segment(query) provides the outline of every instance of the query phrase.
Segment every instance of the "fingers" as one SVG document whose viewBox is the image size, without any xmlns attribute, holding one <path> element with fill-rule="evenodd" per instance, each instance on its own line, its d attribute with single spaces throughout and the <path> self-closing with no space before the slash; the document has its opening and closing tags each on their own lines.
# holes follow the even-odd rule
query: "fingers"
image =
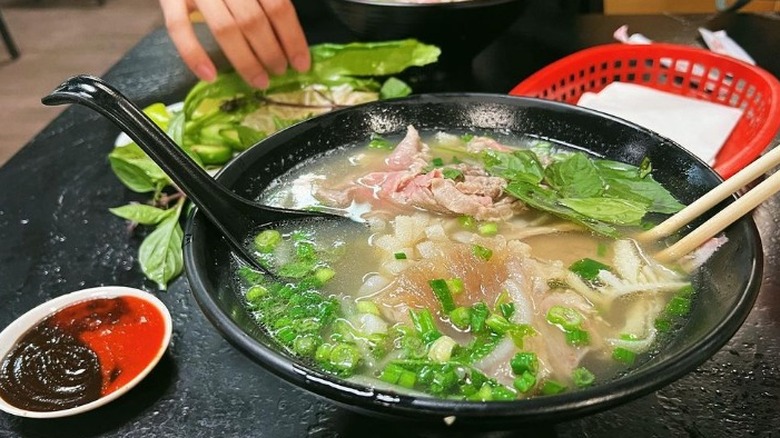
<svg viewBox="0 0 780 438">
<path fill-rule="evenodd" d="M 214 36 L 226 56 L 235 69 L 244 79 L 255 87 L 266 88 L 268 84 L 268 74 L 283 74 L 290 65 L 298 71 L 309 70 L 310 58 L 308 44 L 294 8 L 290 0 L 195 0 Z"/>
<path fill-rule="evenodd" d="M 191 22 L 189 18 L 189 10 L 186 2 L 179 0 L 160 0 L 161 8 L 164 16 L 166 27 L 173 43 L 180 55 L 183 61 L 198 78 L 205 81 L 213 81 L 216 77 L 216 68 L 206 52 L 201 45 L 196 36 Z"/>
<path fill-rule="evenodd" d="M 299 71 L 307 71 L 310 67 L 310 54 L 307 41 L 294 7 L 290 0 L 260 0 L 264 11 L 273 27 L 276 36 L 292 67 Z"/>
<path fill-rule="evenodd" d="M 237 26 L 262 65 L 272 73 L 278 75 L 285 72 L 288 64 L 286 56 L 275 34 L 268 17 L 258 1 L 252 0 L 226 0 L 225 2 L 236 22 Z"/>
<path fill-rule="evenodd" d="M 211 0 L 196 0 L 197 7 L 201 12 L 214 37 L 228 60 L 245 81 L 257 88 L 267 88 L 269 80 L 266 69 L 254 52 L 227 6 L 223 1 Z M 255 0 L 242 0 L 249 2 Z"/>
</svg>

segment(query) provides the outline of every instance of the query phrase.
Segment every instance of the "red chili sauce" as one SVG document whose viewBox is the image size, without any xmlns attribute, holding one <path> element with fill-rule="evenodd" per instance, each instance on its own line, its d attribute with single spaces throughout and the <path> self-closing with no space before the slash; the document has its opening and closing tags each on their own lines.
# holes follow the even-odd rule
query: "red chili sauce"
<svg viewBox="0 0 780 438">
<path fill-rule="evenodd" d="M 20 338 L 4 359 L 0 367 L 0 397 L 15 407 L 32 411 L 53 411 L 71 408 L 91 402 L 120 388 L 140 373 L 153 359 L 161 347 L 165 331 L 163 316 L 156 307 L 144 300 L 133 296 L 94 299 L 75 304 L 60 310 L 44 319 Z"/>
</svg>

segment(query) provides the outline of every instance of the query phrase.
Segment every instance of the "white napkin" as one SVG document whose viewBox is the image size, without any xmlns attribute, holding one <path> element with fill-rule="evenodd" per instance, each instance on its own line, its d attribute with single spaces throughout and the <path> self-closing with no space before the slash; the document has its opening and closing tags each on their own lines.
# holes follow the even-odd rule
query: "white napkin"
<svg viewBox="0 0 780 438">
<path fill-rule="evenodd" d="M 700 27 L 698 30 L 708 48 L 713 52 L 733 57 L 748 63 L 752 65 L 756 64 L 755 60 L 738 44 L 732 39 L 728 35 L 725 30 L 713 31 Z"/>
<path fill-rule="evenodd" d="M 676 142 L 710 165 L 714 163 L 716 156 L 741 116 L 743 110 L 724 105 L 678 95 L 631 83 L 613 82 L 598 93 L 585 92 L 579 99 L 578 105 L 608 113 L 626 119 L 656 132 Z"/>
</svg>

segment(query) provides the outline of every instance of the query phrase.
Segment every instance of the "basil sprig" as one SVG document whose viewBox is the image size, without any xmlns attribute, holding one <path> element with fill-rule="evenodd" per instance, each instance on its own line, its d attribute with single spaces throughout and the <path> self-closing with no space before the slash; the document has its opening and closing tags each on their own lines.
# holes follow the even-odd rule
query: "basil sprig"
<svg viewBox="0 0 780 438">
<path fill-rule="evenodd" d="M 648 213 L 672 214 L 684 207 L 674 196 L 652 178 L 649 161 L 645 160 L 640 167 L 604 159 L 592 159 L 582 152 L 560 153 L 541 158 L 531 149 L 507 152 L 491 150 L 482 153 L 481 159 L 489 174 L 501 177 L 509 181 L 505 191 L 531 207 L 583 225 L 599 234 L 614 237 L 619 237 L 618 226 L 640 226 Z M 543 161 L 550 161 L 546 167 L 542 166 Z"/>
</svg>

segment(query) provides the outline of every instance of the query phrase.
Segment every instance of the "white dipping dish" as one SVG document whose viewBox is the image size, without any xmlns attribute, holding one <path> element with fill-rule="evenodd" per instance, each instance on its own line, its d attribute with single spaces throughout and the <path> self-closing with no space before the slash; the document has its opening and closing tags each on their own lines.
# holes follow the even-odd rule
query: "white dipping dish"
<svg viewBox="0 0 780 438">
<path fill-rule="evenodd" d="M 169 310 L 160 300 L 150 293 L 139 289 L 121 286 L 102 286 L 75 291 L 49 300 L 30 310 L 15 320 L 0 333 L 0 362 L 4 361 L 6 357 L 16 345 L 20 338 L 44 319 L 69 306 L 94 299 L 124 297 L 128 296 L 138 298 L 150 304 L 159 311 L 163 321 L 163 338 L 157 353 L 141 372 L 121 387 L 93 401 L 75 407 L 53 411 L 32 411 L 19 408 L 9 403 L 0 396 L 0 410 L 16 416 L 31 418 L 56 418 L 74 415 L 88 411 L 104 405 L 120 397 L 140 382 L 155 366 L 159 361 L 169 345 L 172 333 L 172 321 Z"/>
</svg>

